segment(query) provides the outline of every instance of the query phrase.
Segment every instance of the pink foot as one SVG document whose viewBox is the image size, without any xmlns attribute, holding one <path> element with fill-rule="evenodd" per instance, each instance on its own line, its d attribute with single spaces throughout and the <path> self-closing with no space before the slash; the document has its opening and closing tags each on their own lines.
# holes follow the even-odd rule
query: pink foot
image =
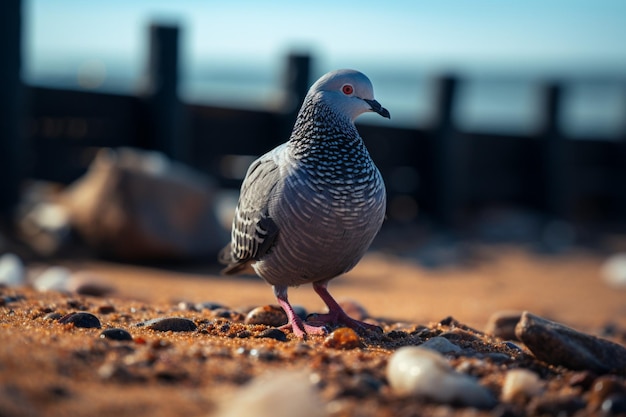
<svg viewBox="0 0 626 417">
<path fill-rule="evenodd" d="M 310 325 L 302 321 L 302 320 L 294 311 L 287 298 L 287 287 L 279 286 L 274 286 L 274 291 L 278 302 L 285 312 L 288 318 L 288 323 L 280 327 L 280 329 L 291 329 L 295 336 L 301 339 L 305 339 L 307 335 L 323 335 L 328 333 L 323 325 L 319 326 Z"/>
<path fill-rule="evenodd" d="M 309 322 L 322 325 L 327 324 L 339 324 L 351 328 L 356 331 L 370 331 L 381 332 L 382 329 L 378 326 L 363 322 L 349 317 L 329 293 L 327 289 L 327 281 L 313 283 L 313 287 L 316 292 L 325 303 L 329 309 L 329 313 L 325 314 L 320 314 L 314 315 Z"/>
</svg>

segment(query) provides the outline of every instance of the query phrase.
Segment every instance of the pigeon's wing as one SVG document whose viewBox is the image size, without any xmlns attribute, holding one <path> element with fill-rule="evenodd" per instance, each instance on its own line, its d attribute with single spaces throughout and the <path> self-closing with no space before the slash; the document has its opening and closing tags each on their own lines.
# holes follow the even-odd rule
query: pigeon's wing
<svg viewBox="0 0 626 417">
<path fill-rule="evenodd" d="M 234 220 L 231 241 L 220 253 L 219 261 L 227 265 L 222 272 L 226 274 L 233 274 L 243 272 L 251 272 L 249 266 L 253 262 L 260 259 L 271 247 L 278 233 L 278 228 L 270 216 L 268 209 L 269 202 L 273 195 L 280 180 L 280 170 L 275 160 L 269 154 L 255 161 L 250 167 L 243 182 Z"/>
</svg>

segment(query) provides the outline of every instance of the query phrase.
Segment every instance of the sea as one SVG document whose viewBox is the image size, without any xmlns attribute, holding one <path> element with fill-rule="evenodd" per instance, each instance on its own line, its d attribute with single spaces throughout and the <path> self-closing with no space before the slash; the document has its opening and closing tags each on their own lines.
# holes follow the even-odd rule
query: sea
<svg viewBox="0 0 626 417">
<path fill-rule="evenodd" d="M 391 122 L 371 115 L 365 115 L 360 118 L 361 123 L 384 123 L 395 126 L 413 128 L 425 127 L 434 116 L 434 108 L 437 80 L 444 75 L 453 75 L 459 78 L 458 98 L 454 106 L 454 120 L 460 130 L 474 132 L 528 135 L 536 131 L 543 122 L 542 108 L 544 87 L 554 81 L 564 84 L 563 100 L 559 123 L 566 136 L 573 139 L 622 140 L 626 137 L 626 77 L 614 72 L 587 72 L 526 70 L 489 68 L 471 71 L 456 71 L 410 66 L 399 71 L 397 66 L 370 62 L 363 65 L 374 85 L 376 98 L 392 113 Z M 278 109 L 285 96 L 282 64 L 231 59 L 185 64 L 179 78 L 179 94 L 183 102 L 255 109 Z M 23 77 L 26 83 L 32 85 L 123 94 L 136 94 L 141 91 L 145 72 L 140 64 L 114 60 L 83 60 L 78 57 L 26 65 Z M 328 69 L 313 65 L 312 81 Z"/>
</svg>

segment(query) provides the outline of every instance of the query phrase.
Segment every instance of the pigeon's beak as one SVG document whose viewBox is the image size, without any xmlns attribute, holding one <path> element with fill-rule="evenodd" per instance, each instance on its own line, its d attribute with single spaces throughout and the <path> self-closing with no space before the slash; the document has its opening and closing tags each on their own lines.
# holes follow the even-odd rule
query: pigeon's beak
<svg viewBox="0 0 626 417">
<path fill-rule="evenodd" d="M 390 114 L 388 110 L 381 106 L 381 104 L 375 100 L 364 99 L 364 101 L 370 105 L 372 111 L 377 113 L 383 117 L 390 119 Z"/>
</svg>

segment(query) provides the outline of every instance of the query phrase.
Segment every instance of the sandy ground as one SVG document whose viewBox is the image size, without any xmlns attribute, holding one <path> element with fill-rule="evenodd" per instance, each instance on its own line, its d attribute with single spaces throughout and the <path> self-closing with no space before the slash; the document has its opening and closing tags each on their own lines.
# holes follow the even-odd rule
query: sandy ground
<svg viewBox="0 0 626 417">
<path fill-rule="evenodd" d="M 482 330 L 491 314 L 505 310 L 521 311 L 526 310 L 582 329 L 593 330 L 610 323 L 626 328 L 626 289 L 618 289 L 605 284 L 600 271 L 605 258 L 582 251 L 560 255 L 544 256 L 523 249 L 489 247 L 481 251 L 481 260 L 468 265 L 434 269 L 427 269 L 412 261 L 374 252 L 367 255 L 353 271 L 332 281 L 329 287 L 332 294 L 338 299 L 352 299 L 363 305 L 372 316 L 426 324 L 451 316 L 464 323 Z M 184 272 L 98 262 L 83 264 L 68 264 L 75 269 L 85 269 L 115 286 L 118 296 L 149 301 L 167 302 L 188 301 L 198 302 L 215 301 L 234 308 L 251 305 L 261 305 L 275 303 L 271 287 L 257 277 L 220 277 L 216 268 L 189 268 Z M 323 305 L 309 285 L 289 290 L 290 300 L 312 312 L 322 311 Z"/>
</svg>

